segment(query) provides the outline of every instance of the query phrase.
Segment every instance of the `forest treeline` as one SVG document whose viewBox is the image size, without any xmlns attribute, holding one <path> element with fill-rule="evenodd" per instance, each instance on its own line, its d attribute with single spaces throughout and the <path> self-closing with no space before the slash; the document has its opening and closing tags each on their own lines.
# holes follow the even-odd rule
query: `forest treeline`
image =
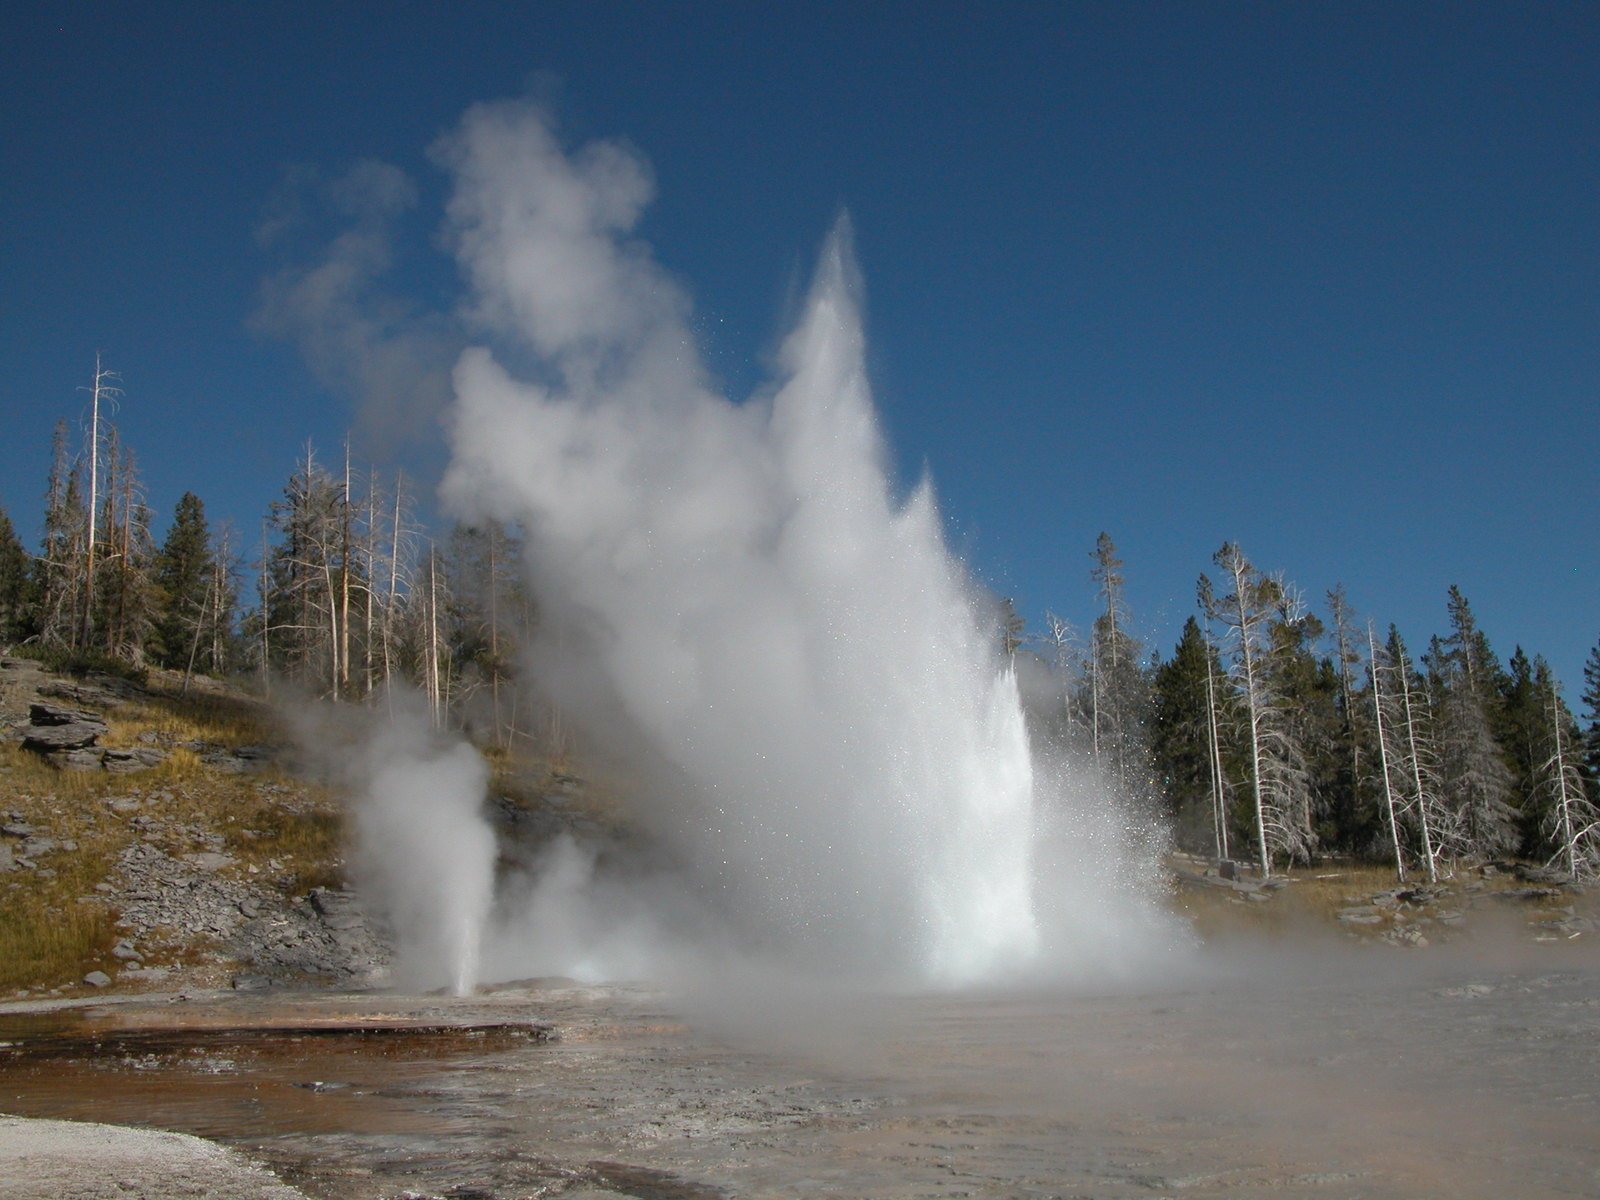
<svg viewBox="0 0 1600 1200">
<path fill-rule="evenodd" d="M 404 476 L 356 470 L 348 449 L 338 461 L 322 461 L 308 442 L 279 496 L 266 505 L 260 528 L 248 533 L 208 521 L 202 500 L 191 492 L 179 497 L 160 545 L 136 462 L 107 413 L 118 392 L 113 375 L 97 367 L 81 446 L 64 421 L 57 424 L 44 489 L 42 533 L 36 553 L 26 549 L 7 514 L 0 510 L 0 643 L 62 666 L 85 666 L 136 674 L 152 665 L 192 674 L 252 679 L 266 692 L 286 685 L 319 697 L 357 701 L 388 695 L 399 684 L 422 692 L 437 723 L 467 727 L 502 747 L 521 736 L 561 749 L 560 723 L 532 707 L 515 688 L 515 649 L 532 629 L 533 607 L 520 578 L 518 540 L 503 527 L 455 528 L 438 541 L 415 519 Z"/>
<path fill-rule="evenodd" d="M 1034 736 L 1097 774 L 1131 800 L 1154 796 L 1165 808 L 1180 846 L 1219 857 L 1252 860 L 1265 875 L 1282 865 L 1333 855 L 1390 862 L 1401 875 L 1434 878 L 1458 865 L 1518 856 L 1574 878 L 1600 874 L 1600 644 L 1584 668 L 1585 725 L 1579 726 L 1547 661 L 1518 647 L 1504 663 L 1496 657 L 1465 596 L 1453 585 L 1444 599 L 1448 628 L 1415 653 L 1397 628 L 1359 621 L 1342 586 L 1329 590 L 1321 617 L 1281 575 L 1258 569 L 1235 543 L 1224 543 L 1197 584 L 1197 603 L 1169 657 L 1147 652 L 1134 635 L 1124 595 L 1123 564 L 1110 537 L 1102 532 L 1091 555 L 1100 608 L 1086 637 L 1052 614 L 1042 634 L 1031 635 L 1008 608 L 1002 636 L 1018 667 Z"/>
<path fill-rule="evenodd" d="M 1546 661 L 1518 648 L 1502 663 L 1458 588 L 1445 597 L 1448 630 L 1415 652 L 1395 627 L 1359 621 L 1342 587 L 1328 591 L 1321 617 L 1282 576 L 1258 569 L 1235 543 L 1224 544 L 1197 585 L 1197 605 L 1169 656 L 1146 650 L 1134 633 L 1116 546 L 1102 533 L 1091 555 L 1099 611 L 1085 636 L 1054 615 L 1035 633 L 1003 605 L 997 637 L 1019 672 L 1033 737 L 1135 803 L 1160 805 L 1181 846 L 1220 857 L 1253 860 L 1262 872 L 1331 855 L 1392 862 L 1400 873 L 1433 877 L 1457 864 L 1518 856 L 1578 878 L 1600 874 L 1600 644 L 1585 663 L 1581 726 Z M 308 445 L 247 546 L 239 531 L 209 522 L 200 497 L 184 493 L 158 546 L 136 462 L 108 415 L 115 377 L 97 367 L 82 446 L 58 423 L 45 482 L 42 538 L 31 553 L 0 510 L 0 643 L 52 661 L 135 672 L 149 666 L 283 684 L 331 699 L 360 702 L 391 694 L 397 684 L 422 691 L 433 717 L 503 748 L 520 739 L 558 757 L 568 748 L 559 716 L 518 686 L 518 659 L 537 621 L 512 528 L 458 526 L 436 541 L 412 515 L 404 478 L 355 469 L 349 451 L 326 463 Z"/>
</svg>

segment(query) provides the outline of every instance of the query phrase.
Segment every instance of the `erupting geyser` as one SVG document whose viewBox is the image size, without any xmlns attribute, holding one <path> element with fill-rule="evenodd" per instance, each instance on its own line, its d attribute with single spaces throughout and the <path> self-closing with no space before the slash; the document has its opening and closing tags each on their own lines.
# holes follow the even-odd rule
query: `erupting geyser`
<svg viewBox="0 0 1600 1200">
<path fill-rule="evenodd" d="M 477 982 L 481 938 L 492 902 L 496 851 L 494 835 L 480 813 L 488 772 L 482 759 L 468 743 L 441 739 L 421 711 L 403 711 L 365 744 L 365 790 L 354 810 L 357 867 L 364 890 L 394 925 L 402 974 L 408 983 L 420 987 L 449 986 L 456 995 L 468 994 Z"/>
<path fill-rule="evenodd" d="M 569 716 L 629 757 L 650 790 L 635 816 L 669 846 L 707 912 L 720 913 L 745 941 L 785 957 L 960 983 L 1027 963 L 1040 942 L 1033 895 L 1034 777 L 1015 680 L 998 660 L 994 634 L 963 568 L 947 550 L 930 488 L 925 483 L 901 503 L 892 494 L 863 363 L 863 336 L 848 227 L 843 220 L 828 240 L 801 320 L 782 348 L 780 381 L 740 404 L 713 393 L 695 350 L 684 293 L 629 234 L 653 190 L 646 166 L 627 148 L 603 142 L 566 155 L 539 110 L 508 103 L 475 108 L 437 152 L 457 179 L 449 211 L 452 239 L 475 296 L 471 314 L 495 349 L 470 349 L 458 363 L 445 500 L 459 513 L 519 523 L 542 620 L 532 670 Z M 603 953 L 603 929 L 582 938 L 590 954 Z"/>
</svg>

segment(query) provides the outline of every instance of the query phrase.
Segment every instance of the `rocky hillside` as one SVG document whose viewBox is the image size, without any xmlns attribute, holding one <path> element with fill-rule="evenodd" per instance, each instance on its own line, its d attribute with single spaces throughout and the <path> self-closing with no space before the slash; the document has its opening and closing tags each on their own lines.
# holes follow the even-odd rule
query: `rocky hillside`
<svg viewBox="0 0 1600 1200">
<path fill-rule="evenodd" d="M 381 980 L 389 958 L 386 937 L 343 887 L 339 808 L 333 795 L 292 773 L 266 710 L 241 694 L 204 682 L 184 696 L 177 679 L 155 678 L 142 686 L 108 675 L 79 679 L 51 676 L 28 658 L 0 657 L 0 995 L 63 994 L 96 988 L 254 986 L 305 979 L 352 984 Z"/>
<path fill-rule="evenodd" d="M 257 988 L 280 984 L 375 985 L 387 980 L 392 954 L 390 930 L 361 904 L 344 875 L 343 806 L 336 790 L 303 765 L 266 704 L 213 681 L 155 672 L 141 682 L 102 674 L 79 678 L 51 674 L 31 659 L 0 655 L 0 998 L 91 993 L 96 989 Z M 489 805 L 506 865 L 527 864 L 543 842 L 563 830 L 599 837 L 594 788 L 542 761 L 514 762 L 496 755 L 493 803 Z"/>
</svg>

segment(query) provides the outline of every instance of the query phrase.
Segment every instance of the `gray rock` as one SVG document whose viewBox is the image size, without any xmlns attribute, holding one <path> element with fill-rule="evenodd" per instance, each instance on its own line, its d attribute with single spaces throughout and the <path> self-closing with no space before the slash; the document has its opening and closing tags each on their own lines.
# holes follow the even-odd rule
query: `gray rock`
<svg viewBox="0 0 1600 1200">
<path fill-rule="evenodd" d="M 0 842 L 0 873 L 6 873 L 15 870 L 17 866 L 14 853 L 9 843 Z"/>
<path fill-rule="evenodd" d="M 105 770 L 115 774 L 130 774 L 147 770 L 160 763 L 166 756 L 160 751 L 142 747 L 137 749 L 109 749 L 103 752 L 102 762 Z"/>
<path fill-rule="evenodd" d="M 0 826 L 0 833 L 7 837 L 18 838 L 27 838 L 33 836 L 34 830 L 32 825 L 20 820 L 12 820 Z"/>
<path fill-rule="evenodd" d="M 1361 906 L 1344 909 L 1340 911 L 1337 916 L 1340 923 L 1365 926 L 1377 925 L 1384 921 L 1384 915 L 1370 906 Z"/>
<path fill-rule="evenodd" d="M 61 769 L 74 770 L 100 770 L 102 763 L 102 752 L 92 747 L 53 752 L 47 756 L 51 763 Z"/>
<path fill-rule="evenodd" d="M 112 981 L 108 975 L 101 971 L 96 970 L 84 975 L 83 982 L 88 985 L 97 988 L 103 988 L 109 986 Z"/>
<path fill-rule="evenodd" d="M 95 714 L 44 703 L 35 703 L 30 705 L 29 714 L 30 724 L 36 727 L 51 727 L 78 724 L 98 725 L 104 732 L 105 722 Z"/>
</svg>

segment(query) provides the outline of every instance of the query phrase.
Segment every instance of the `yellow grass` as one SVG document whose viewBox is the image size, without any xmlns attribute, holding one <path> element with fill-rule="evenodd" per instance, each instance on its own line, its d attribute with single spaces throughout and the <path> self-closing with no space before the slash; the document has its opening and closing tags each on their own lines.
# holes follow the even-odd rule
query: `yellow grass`
<svg viewBox="0 0 1600 1200">
<path fill-rule="evenodd" d="M 37 870 L 18 869 L 0 877 L 0 988 L 70 985 L 78 982 L 87 971 L 109 963 L 108 952 L 115 940 L 114 915 L 93 889 L 105 877 L 128 835 L 104 817 L 103 799 L 119 781 L 97 772 L 59 771 L 33 754 L 10 745 L 0 750 L 0 809 L 17 812 L 43 836 L 77 843 L 76 851 L 59 850 L 40 857 Z"/>
<path fill-rule="evenodd" d="M 269 711 L 259 702 L 243 696 L 207 691 L 194 691 L 183 697 L 175 686 L 122 702 L 106 715 L 110 731 L 100 741 L 109 747 L 124 748 L 139 745 L 139 734 L 153 731 L 158 737 L 157 745 L 163 749 L 174 743 L 203 742 L 231 749 L 273 739 L 274 730 Z"/>
<path fill-rule="evenodd" d="M 291 808 L 272 798 L 255 793 L 217 815 L 216 827 L 224 834 L 228 853 L 245 864 L 269 871 L 277 864 L 276 882 L 290 895 L 300 895 L 317 886 L 338 887 L 343 881 L 344 820 L 340 808 L 326 797 L 308 795 L 303 802 Z"/>
<path fill-rule="evenodd" d="M 247 871 L 252 865 L 263 883 L 294 895 L 318 884 L 337 884 L 342 868 L 342 821 L 336 800 L 325 792 L 274 772 L 257 775 L 226 774 L 202 762 L 202 750 L 281 741 L 266 705 L 211 681 L 199 680 L 184 695 L 180 675 L 152 671 L 147 691 L 110 707 L 102 716 L 109 728 L 98 743 L 110 749 L 152 746 L 167 755 L 155 768 L 130 774 L 58 769 L 39 756 L 14 746 L 0 747 L 0 812 L 16 811 L 44 837 L 77 843 L 76 851 L 58 850 L 37 857 L 35 870 L 21 868 L 0 876 L 0 989 L 75 987 L 89 970 L 115 968 L 108 951 L 118 938 L 117 915 L 94 885 L 113 879 L 118 857 L 136 838 L 152 836 L 106 804 L 111 797 L 139 796 L 138 814 L 154 819 L 157 845 L 174 854 L 205 847 L 204 831 L 222 834 L 225 848 Z"/>
</svg>

